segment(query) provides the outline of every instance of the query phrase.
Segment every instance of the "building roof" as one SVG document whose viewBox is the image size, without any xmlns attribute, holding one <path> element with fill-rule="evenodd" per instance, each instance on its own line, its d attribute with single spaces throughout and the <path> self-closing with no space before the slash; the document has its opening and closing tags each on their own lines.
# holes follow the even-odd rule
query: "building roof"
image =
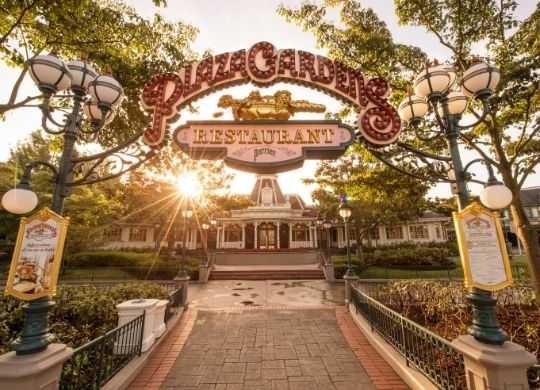
<svg viewBox="0 0 540 390">
<path fill-rule="evenodd" d="M 250 197 L 257 207 L 269 203 L 266 201 L 270 199 L 265 199 L 265 192 L 271 195 L 271 199 L 270 203 L 276 205 L 283 205 L 287 202 L 280 187 L 277 179 L 277 175 L 258 175 Z"/>
<path fill-rule="evenodd" d="M 521 201 L 524 207 L 525 206 L 535 206 L 540 205 L 540 187 L 536 186 L 538 187 L 533 187 L 525 188 L 521 189 L 520 193 Z"/>
</svg>

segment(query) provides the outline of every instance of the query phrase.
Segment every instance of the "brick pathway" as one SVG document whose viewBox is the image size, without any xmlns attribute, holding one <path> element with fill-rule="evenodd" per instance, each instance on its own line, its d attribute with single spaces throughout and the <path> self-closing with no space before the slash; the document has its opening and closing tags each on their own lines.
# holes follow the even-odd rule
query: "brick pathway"
<svg viewBox="0 0 540 390">
<path fill-rule="evenodd" d="M 392 370 L 369 345 L 344 308 L 293 309 L 287 308 L 262 308 L 257 310 L 187 311 L 185 317 L 153 355 L 129 389 L 226 390 L 291 390 L 408 389 Z"/>
</svg>

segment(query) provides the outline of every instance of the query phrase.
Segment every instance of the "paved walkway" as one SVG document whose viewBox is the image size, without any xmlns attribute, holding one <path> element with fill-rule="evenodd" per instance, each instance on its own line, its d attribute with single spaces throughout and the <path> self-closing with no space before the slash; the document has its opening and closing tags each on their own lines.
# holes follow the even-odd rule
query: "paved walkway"
<svg viewBox="0 0 540 390">
<path fill-rule="evenodd" d="M 178 324 L 151 356 L 149 361 L 129 388 L 133 390 L 156 390 L 160 389 L 193 390 L 364 390 L 372 389 L 387 390 L 400 390 L 408 388 L 369 344 L 343 306 L 316 304 L 300 306 L 269 305 L 259 306 L 232 305 L 228 307 L 201 307 L 201 302 L 208 302 L 199 290 L 198 306 L 193 304 Z M 206 288 L 212 290 L 212 282 Z"/>
</svg>

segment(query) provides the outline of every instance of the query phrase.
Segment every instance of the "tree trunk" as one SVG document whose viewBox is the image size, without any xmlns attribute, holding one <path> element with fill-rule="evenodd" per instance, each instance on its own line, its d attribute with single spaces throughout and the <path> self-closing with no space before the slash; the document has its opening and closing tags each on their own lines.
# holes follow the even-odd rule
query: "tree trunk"
<svg viewBox="0 0 540 390">
<path fill-rule="evenodd" d="M 500 136 L 503 132 L 503 129 L 498 130 L 496 123 L 492 126 L 488 127 L 488 131 L 491 138 L 494 150 L 499 162 L 498 169 L 503 178 L 504 184 L 512 191 L 513 199 L 511 204 L 512 222 L 515 226 L 518 237 L 521 241 L 527 258 L 531 279 L 531 286 L 535 293 L 536 300 L 540 302 L 540 255 L 538 247 L 538 240 L 533 231 L 522 204 L 520 194 L 521 189 L 516 178 L 513 174 L 511 165 L 502 146 Z"/>
<path fill-rule="evenodd" d="M 540 302 L 540 254 L 538 248 L 538 239 L 536 234 L 527 217 L 521 204 L 521 200 L 517 197 L 517 202 L 513 202 L 511 206 L 512 218 L 518 236 L 522 243 L 524 251 L 528 261 L 529 270 L 531 277 L 531 283 L 535 292 L 536 300 Z M 520 205 L 516 207 L 515 203 Z"/>
</svg>

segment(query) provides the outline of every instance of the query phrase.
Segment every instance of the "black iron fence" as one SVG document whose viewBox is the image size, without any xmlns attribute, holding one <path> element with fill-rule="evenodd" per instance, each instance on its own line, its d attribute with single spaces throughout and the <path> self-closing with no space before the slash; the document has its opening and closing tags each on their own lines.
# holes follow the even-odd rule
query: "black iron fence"
<svg viewBox="0 0 540 390">
<path fill-rule="evenodd" d="M 185 292 L 186 284 L 184 286 L 173 291 L 169 295 L 169 301 L 165 313 L 165 322 L 168 322 L 170 318 L 174 316 L 178 312 L 178 308 L 182 305 L 186 291 Z"/>
<path fill-rule="evenodd" d="M 141 354 L 145 315 L 141 314 L 140 316 L 75 349 L 73 355 L 63 366 L 60 385 L 60 390 L 98 390 L 106 383 L 121 369 L 133 359 Z M 170 291 L 169 298 L 164 318 L 166 322 L 178 312 L 178 308 L 184 302 L 185 286 L 184 287 Z"/>
<path fill-rule="evenodd" d="M 531 390 L 539 390 L 540 388 L 540 364 L 537 364 L 529 368 L 527 373 L 530 389 Z"/>
<path fill-rule="evenodd" d="M 140 316 L 123 325 L 116 328 L 80 347 L 75 350 L 70 360 L 65 363 L 63 367 L 60 386 L 60 390 L 76 390 L 80 389 L 97 390 L 115 375 L 119 370 L 125 366 L 135 357 L 141 355 L 141 350 L 145 315 L 141 314 Z"/>
<path fill-rule="evenodd" d="M 355 311 L 367 320 L 372 330 L 376 332 L 399 352 L 406 360 L 407 365 L 415 367 L 437 386 L 441 389 L 450 390 L 457 390 L 466 389 L 464 363 L 462 354 L 452 346 L 450 342 L 390 309 L 371 297 L 356 288 L 352 288 L 351 299 Z"/>
</svg>

